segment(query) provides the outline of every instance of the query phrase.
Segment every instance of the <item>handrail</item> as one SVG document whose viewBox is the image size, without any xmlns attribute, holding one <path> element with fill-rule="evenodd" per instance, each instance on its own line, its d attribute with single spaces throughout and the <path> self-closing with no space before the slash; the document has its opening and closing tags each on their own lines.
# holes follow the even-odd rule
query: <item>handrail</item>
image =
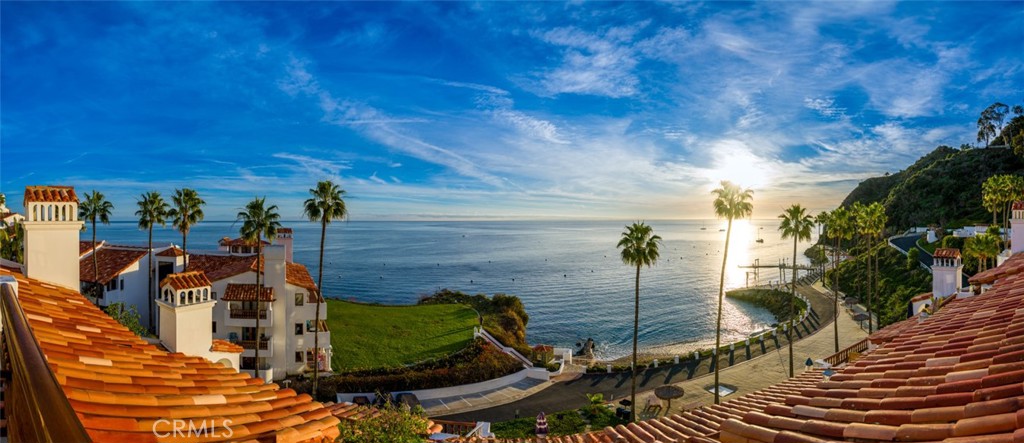
<svg viewBox="0 0 1024 443">
<path fill-rule="evenodd" d="M 235 319 L 255 319 L 257 314 L 257 309 L 229 309 L 229 317 Z M 259 312 L 260 319 L 267 319 L 267 309 L 260 309 Z"/>
<path fill-rule="evenodd" d="M 854 352 L 861 353 L 868 349 L 868 339 L 866 338 L 824 359 L 824 361 L 833 366 L 836 366 L 848 362 L 850 354 Z"/>
<path fill-rule="evenodd" d="M 465 422 L 444 420 L 432 419 L 434 423 L 442 426 L 442 431 L 446 433 L 460 435 L 465 437 L 470 432 L 474 430 L 477 426 L 477 422 Z"/>
<path fill-rule="evenodd" d="M 4 368 L 10 376 L 4 401 L 7 418 L 7 428 L 10 441 L 69 442 L 92 442 L 47 363 L 30 327 L 26 316 L 19 303 L 17 295 L 9 285 L 0 283 L 0 306 L 3 322 Z"/>
</svg>

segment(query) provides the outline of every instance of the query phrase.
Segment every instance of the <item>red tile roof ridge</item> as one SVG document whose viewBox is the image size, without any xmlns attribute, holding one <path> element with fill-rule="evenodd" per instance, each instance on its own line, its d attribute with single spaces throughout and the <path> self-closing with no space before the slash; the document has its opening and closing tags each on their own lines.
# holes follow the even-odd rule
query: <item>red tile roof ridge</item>
<svg viewBox="0 0 1024 443">
<path fill-rule="evenodd" d="M 232 343 L 229 341 L 221 339 L 213 339 L 211 343 L 211 347 L 210 351 L 213 352 L 241 353 L 245 350 L 242 346 Z"/>
<path fill-rule="evenodd" d="M 933 258 L 961 258 L 961 253 L 958 248 L 939 248 L 934 251 Z"/>
<path fill-rule="evenodd" d="M 981 272 L 974 275 L 969 278 L 970 284 L 991 284 L 999 279 L 1020 274 L 1024 271 L 1024 252 L 1019 252 L 1014 254 L 1000 265 Z"/>
<path fill-rule="evenodd" d="M 72 186 L 60 186 L 44 185 L 42 186 L 26 186 L 24 196 L 24 203 L 37 202 L 78 202 L 78 198 Z"/>
<path fill-rule="evenodd" d="M 226 301 L 257 301 L 257 293 L 259 301 L 272 302 L 275 300 L 273 287 L 266 287 L 261 285 L 251 284 L 229 283 L 225 290 L 221 300 Z"/>
<path fill-rule="evenodd" d="M 162 287 L 169 285 L 176 290 L 180 290 L 212 286 L 212 284 L 203 271 L 190 271 L 186 272 L 176 273 L 166 276 L 157 286 Z"/>
<path fill-rule="evenodd" d="M 143 249 L 106 247 L 96 247 L 95 256 L 80 257 L 80 281 L 104 284 L 108 283 L 132 265 L 146 256 L 147 251 Z M 94 274 L 94 259 L 99 271 Z"/>
</svg>

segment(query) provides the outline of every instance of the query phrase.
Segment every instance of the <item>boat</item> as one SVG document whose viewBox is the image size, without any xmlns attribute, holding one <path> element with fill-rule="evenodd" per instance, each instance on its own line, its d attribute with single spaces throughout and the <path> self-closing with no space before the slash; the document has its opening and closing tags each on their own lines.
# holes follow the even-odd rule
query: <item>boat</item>
<svg viewBox="0 0 1024 443">
<path fill-rule="evenodd" d="M 700 229 L 700 230 L 704 230 L 708 229 L 706 227 L 706 223 L 704 223 Z"/>
<path fill-rule="evenodd" d="M 757 243 L 764 243 L 764 239 L 760 237 L 760 230 L 764 229 L 762 228 L 764 227 L 759 227 L 759 233 L 758 238 L 754 241 Z"/>
</svg>

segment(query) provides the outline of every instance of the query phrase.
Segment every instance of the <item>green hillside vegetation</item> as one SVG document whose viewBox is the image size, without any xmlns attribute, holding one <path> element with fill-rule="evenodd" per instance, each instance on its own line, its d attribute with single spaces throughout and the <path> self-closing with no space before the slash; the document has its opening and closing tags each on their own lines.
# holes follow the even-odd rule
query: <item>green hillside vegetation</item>
<svg viewBox="0 0 1024 443">
<path fill-rule="evenodd" d="M 440 305 L 389 306 L 356 303 L 327 299 L 328 320 L 333 350 L 331 365 L 334 370 L 341 372 L 363 369 L 398 367 L 426 360 L 444 357 L 466 348 L 473 340 L 473 329 L 478 323 L 477 313 L 468 306 L 455 304 Z"/>
<path fill-rule="evenodd" d="M 904 170 L 887 176 L 872 178 L 862 181 L 841 204 L 848 207 L 858 201 L 864 204 L 880 202 L 885 206 L 890 228 L 901 230 L 914 226 L 937 224 L 946 228 L 963 226 L 970 224 L 991 222 L 992 215 L 982 205 L 982 183 L 991 176 L 999 174 L 1009 174 L 1024 175 L 1024 160 L 1009 149 L 999 148 L 969 149 L 958 150 L 947 146 L 940 146 Z"/>
<path fill-rule="evenodd" d="M 908 301 L 916 295 L 931 291 L 932 275 L 918 266 L 907 266 L 907 257 L 884 243 L 876 247 L 881 275 L 878 286 L 879 290 L 872 303 L 882 327 L 907 318 Z M 862 305 L 867 305 L 866 270 L 866 250 L 854 251 L 858 257 L 841 263 L 838 268 L 840 289 L 847 296 L 854 296 L 860 299 Z M 826 281 L 833 282 L 833 270 L 828 270 Z"/>
<path fill-rule="evenodd" d="M 526 341 L 526 328 L 529 318 L 521 301 L 517 296 L 504 294 L 495 294 L 490 297 L 483 294 L 469 295 L 459 291 L 450 290 L 446 288 L 420 299 L 419 304 L 424 305 L 449 304 L 459 304 L 471 307 L 481 314 L 484 329 L 506 346 L 512 347 L 525 355 L 530 355 L 530 348 Z"/>
<path fill-rule="evenodd" d="M 745 301 L 766 309 L 772 313 L 780 325 L 789 320 L 789 300 L 792 296 L 790 292 L 770 289 L 752 288 L 745 288 L 726 292 L 726 296 L 732 298 Z M 798 298 L 793 302 L 793 316 L 797 321 L 801 311 L 807 309 L 806 303 L 802 300 Z"/>
</svg>

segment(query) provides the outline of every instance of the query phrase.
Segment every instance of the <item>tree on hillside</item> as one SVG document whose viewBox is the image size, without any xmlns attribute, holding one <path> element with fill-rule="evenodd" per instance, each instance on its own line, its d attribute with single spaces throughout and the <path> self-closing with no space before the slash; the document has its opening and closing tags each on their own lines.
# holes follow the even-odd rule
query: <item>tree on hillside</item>
<svg viewBox="0 0 1024 443">
<path fill-rule="evenodd" d="M 828 223 L 828 218 L 830 214 L 826 211 L 822 211 L 814 217 L 814 221 L 818 227 L 819 245 L 822 249 L 821 257 L 824 257 L 819 266 L 820 279 L 823 284 L 825 283 L 824 276 L 824 271 L 827 260 L 827 254 L 824 250 L 823 242 L 821 240 L 825 239 L 824 235 L 825 235 L 824 231 Z"/>
<path fill-rule="evenodd" d="M 983 233 L 967 239 L 965 242 L 965 256 L 976 258 L 978 262 L 978 271 L 982 272 L 988 269 L 989 260 L 994 258 L 1000 253 L 999 238 L 995 235 L 987 233 Z"/>
<path fill-rule="evenodd" d="M 989 146 L 989 140 L 1001 134 L 1002 129 L 1005 118 L 1009 111 L 1009 107 L 1003 103 L 997 102 L 991 105 L 982 112 L 978 119 L 977 124 L 979 130 L 978 135 L 978 141 L 985 140 L 987 146 Z"/>
<path fill-rule="evenodd" d="M 724 291 L 724 280 L 733 219 L 749 217 L 752 213 L 752 207 L 753 191 L 749 189 L 743 189 L 729 181 L 720 182 L 721 187 L 713 190 L 712 193 L 715 197 L 713 207 L 717 217 L 727 219 L 727 229 L 721 269 L 718 302 L 716 329 L 716 340 L 713 354 L 714 378 L 714 404 L 720 404 L 719 383 L 719 350 L 721 346 L 721 328 Z"/>
<path fill-rule="evenodd" d="M 640 221 L 626 227 L 626 231 L 622 232 L 617 248 L 621 249 L 621 259 L 625 265 L 636 266 L 634 324 L 632 364 L 631 413 L 630 421 L 634 421 L 636 417 L 635 411 L 638 405 L 636 401 L 636 378 L 638 370 L 637 361 L 639 306 L 639 295 L 640 273 L 641 267 L 645 266 L 649 267 L 654 265 L 659 257 L 659 248 L 661 241 L 661 237 L 654 234 L 653 228 Z"/>
<path fill-rule="evenodd" d="M 314 328 L 314 373 L 312 386 L 313 392 L 318 392 L 319 370 L 319 326 L 321 307 L 323 300 L 322 292 L 323 260 L 327 225 L 334 220 L 342 220 L 348 216 L 346 205 L 343 199 L 346 192 L 337 185 L 328 180 L 318 182 L 316 188 L 308 190 L 312 197 L 306 200 L 304 204 L 304 215 L 312 222 L 321 222 L 321 235 L 319 255 L 317 288 L 321 292 L 317 298 L 315 311 Z"/>
<path fill-rule="evenodd" d="M 96 224 L 97 220 L 104 224 L 110 224 L 109 218 L 113 209 L 112 203 L 105 199 L 103 194 L 94 190 L 90 193 L 85 194 L 85 198 L 79 205 L 79 218 L 82 220 L 88 220 L 92 226 L 92 246 L 93 280 L 88 290 L 90 296 L 97 300 L 102 296 L 103 289 L 98 280 L 98 260 L 96 246 Z"/>
<path fill-rule="evenodd" d="M 887 221 L 884 208 L 880 202 L 875 202 L 866 207 L 867 227 L 867 232 L 869 240 L 869 258 L 874 257 L 870 262 L 874 264 L 874 278 L 870 280 L 873 286 L 868 293 L 868 307 L 869 315 L 876 311 L 873 307 L 873 300 L 872 295 L 878 296 L 878 289 L 880 277 L 879 261 L 877 256 L 878 250 L 877 245 L 883 240 L 885 228 Z M 869 317 L 869 334 L 871 331 L 872 321 Z M 869 274 L 871 273 L 871 269 L 869 265 Z"/>
<path fill-rule="evenodd" d="M 802 240 L 806 241 L 810 240 L 814 221 L 812 216 L 806 213 L 806 209 L 797 204 L 795 204 L 785 210 L 783 214 L 779 215 L 780 223 L 778 230 L 782 232 L 782 240 L 793 238 L 793 263 L 791 290 L 791 294 L 789 302 L 789 325 L 787 329 L 787 337 L 789 352 L 789 377 L 794 377 L 793 335 L 794 321 L 794 301 L 796 297 L 797 271 L 796 266 L 798 241 Z"/>
<path fill-rule="evenodd" d="M 261 342 L 260 325 L 260 313 L 263 301 L 262 296 L 264 287 L 261 283 L 260 276 L 265 272 L 262 253 L 262 239 L 265 235 L 271 242 L 276 237 L 278 228 L 280 228 L 278 209 L 276 205 L 266 206 L 265 198 L 255 198 L 247 204 L 243 211 L 238 213 L 235 221 L 241 221 L 240 237 L 247 242 L 255 242 L 257 246 L 257 258 L 256 287 L 257 287 L 255 324 L 256 340 L 254 355 L 255 365 L 254 376 L 259 378 L 260 363 L 259 358 Z"/>
<path fill-rule="evenodd" d="M 172 198 L 173 204 L 173 208 L 168 212 L 167 216 L 172 219 L 172 226 L 182 233 L 182 245 L 184 265 L 183 271 L 187 271 L 189 260 L 187 250 L 187 236 L 192 226 L 203 220 L 204 216 L 202 208 L 206 203 L 198 194 L 195 190 L 188 188 L 176 189 Z"/>
<path fill-rule="evenodd" d="M 170 208 L 169 206 L 163 199 L 159 192 L 152 191 L 142 194 L 137 202 L 138 209 L 134 215 L 139 216 L 138 227 L 148 231 L 148 259 L 149 263 L 148 276 L 148 317 L 150 328 L 154 328 L 156 324 L 154 307 L 155 291 L 153 282 L 155 273 L 155 265 L 153 261 L 152 244 L 153 227 L 158 224 L 162 226 L 166 226 L 167 214 Z"/>
<path fill-rule="evenodd" d="M 839 252 L 842 246 L 842 241 L 852 239 L 854 232 L 853 220 L 849 211 L 844 207 L 841 206 L 831 212 L 829 219 L 830 224 L 829 227 L 830 237 L 834 240 L 833 257 L 833 294 L 835 307 L 834 330 L 835 340 L 834 342 L 835 352 L 839 352 L 838 307 L 838 301 L 840 297 L 839 286 Z"/>
<path fill-rule="evenodd" d="M 866 251 L 870 251 L 870 242 L 868 239 L 870 229 L 868 219 L 867 206 L 855 201 L 851 208 L 853 223 L 858 240 L 858 242 L 867 246 Z M 870 300 L 871 300 L 871 255 L 868 254 L 865 261 L 866 269 L 866 294 L 867 292 L 866 302 L 869 318 L 869 331 L 872 331 L 872 324 Z"/>
</svg>

